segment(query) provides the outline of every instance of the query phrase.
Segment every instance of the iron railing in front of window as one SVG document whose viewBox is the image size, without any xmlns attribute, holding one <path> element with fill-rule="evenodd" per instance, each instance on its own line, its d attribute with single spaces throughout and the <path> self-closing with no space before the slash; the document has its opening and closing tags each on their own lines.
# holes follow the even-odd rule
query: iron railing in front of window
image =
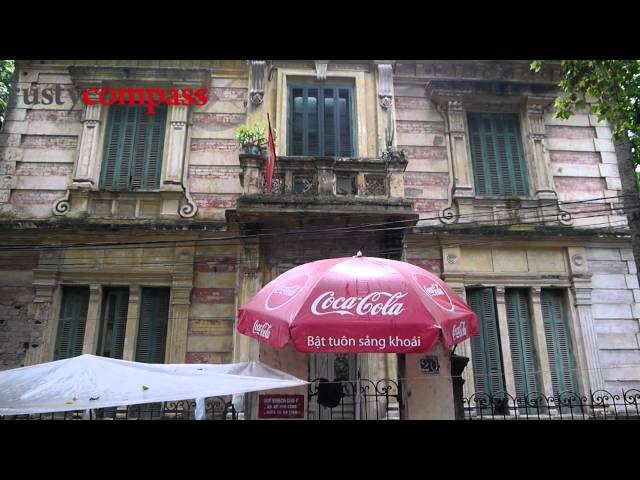
<svg viewBox="0 0 640 480">
<path fill-rule="evenodd" d="M 0 420 L 114 420 L 195 420 L 196 400 L 175 401 L 114 407 L 86 410 L 24 415 L 12 415 L 0 416 Z M 205 420 L 238 420 L 238 414 L 231 401 L 221 397 L 210 397 L 205 400 Z"/>
<path fill-rule="evenodd" d="M 465 419 L 470 420 L 496 420 L 500 419 L 511 420 L 599 420 L 640 419 L 640 389 L 631 389 L 614 393 L 604 390 L 598 390 L 586 395 L 569 392 L 548 396 L 535 392 L 525 396 L 513 396 L 506 392 L 482 393 L 475 393 L 471 397 L 462 399 L 464 407 Z"/>
<path fill-rule="evenodd" d="M 399 153 L 382 158 L 299 157 L 278 157 L 272 179 L 272 195 L 350 196 L 355 197 L 404 198 L 404 173 L 407 163 L 404 155 Z M 261 194 L 266 193 L 266 182 L 265 175 L 267 158 L 263 156 L 240 154 L 240 177 L 244 195 Z"/>
</svg>

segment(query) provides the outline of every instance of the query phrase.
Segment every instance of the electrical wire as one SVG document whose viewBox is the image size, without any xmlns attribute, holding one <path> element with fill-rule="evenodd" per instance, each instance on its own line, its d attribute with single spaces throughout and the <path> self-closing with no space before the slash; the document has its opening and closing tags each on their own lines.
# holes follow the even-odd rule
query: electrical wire
<svg viewBox="0 0 640 480">
<path fill-rule="evenodd" d="M 272 230 L 277 233 L 259 233 L 244 235 L 235 235 L 224 237 L 166 240 L 149 240 L 142 242 L 116 242 L 88 243 L 57 245 L 50 245 L 0 246 L 0 251 L 5 251 L 13 249 L 31 247 L 41 249 L 45 248 L 102 247 L 134 245 L 138 244 L 143 245 L 184 243 L 229 240 L 236 240 L 283 235 L 307 234 L 312 233 L 325 233 L 335 231 L 360 231 L 364 228 L 378 226 L 429 221 L 434 220 L 440 220 L 440 216 L 417 219 L 402 220 L 345 226 L 340 226 L 333 228 L 324 228 L 311 230 L 307 229 L 298 229 L 282 231 Z M 630 194 L 605 197 L 597 197 L 578 201 L 554 202 L 540 206 L 499 209 L 485 214 L 466 214 L 471 217 L 475 216 L 494 215 L 505 212 L 552 207 L 557 205 L 580 204 L 606 199 L 617 198 L 622 198 Z M 556 217 L 561 213 L 545 215 L 549 217 Z M 619 211 L 621 207 L 614 207 L 608 210 Z M 468 217 L 465 215 L 459 215 L 458 219 Z M 416 228 L 417 226 L 411 225 L 407 228 Z M 491 225 L 496 225 L 494 220 Z M 581 212 L 574 212 L 573 215 Z M 177 234 L 172 231 L 172 235 Z"/>
</svg>

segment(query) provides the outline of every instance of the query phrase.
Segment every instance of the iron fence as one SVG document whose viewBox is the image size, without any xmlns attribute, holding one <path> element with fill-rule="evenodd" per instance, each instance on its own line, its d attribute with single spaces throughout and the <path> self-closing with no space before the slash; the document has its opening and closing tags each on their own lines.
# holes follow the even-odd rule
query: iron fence
<svg viewBox="0 0 640 480">
<path fill-rule="evenodd" d="M 12 415 L 0 416 L 0 420 L 81 420 L 85 419 L 98 420 L 195 420 L 196 400 L 176 401 L 93 409 L 87 410 L 21 415 Z M 238 420 L 238 414 L 230 400 L 222 397 L 210 397 L 205 400 L 205 406 L 206 420 Z"/>
<path fill-rule="evenodd" d="M 396 420 L 402 418 L 402 400 L 398 383 L 389 379 L 383 379 L 375 382 L 367 379 L 361 379 L 357 381 L 329 381 L 323 378 L 311 380 L 308 389 L 307 420 Z"/>
<path fill-rule="evenodd" d="M 503 419 L 510 420 L 524 420 L 528 419 L 543 420 L 599 420 L 640 419 L 640 390 L 632 389 L 615 393 L 604 390 L 598 390 L 585 395 L 572 392 L 565 392 L 548 396 L 541 393 L 535 392 L 525 396 L 512 396 L 508 392 L 500 391 L 492 394 L 482 393 L 476 393 L 468 398 L 463 398 L 465 420 L 474 420 Z"/>
</svg>

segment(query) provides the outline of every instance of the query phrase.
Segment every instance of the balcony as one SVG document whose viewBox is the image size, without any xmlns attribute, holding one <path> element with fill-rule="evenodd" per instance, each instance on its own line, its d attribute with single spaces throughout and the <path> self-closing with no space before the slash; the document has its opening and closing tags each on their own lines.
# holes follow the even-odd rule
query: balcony
<svg viewBox="0 0 640 480">
<path fill-rule="evenodd" d="M 402 154 L 387 155 L 382 158 L 355 158 L 278 156 L 272 182 L 272 193 L 266 193 L 265 178 L 266 156 L 239 154 L 241 170 L 240 179 L 244 194 L 238 199 L 236 214 L 243 223 L 286 223 L 294 218 L 297 223 L 314 223 L 314 217 L 320 224 L 329 214 L 336 221 L 345 223 L 417 219 L 412 203 L 404 199 L 404 172 L 408 163 Z"/>
</svg>

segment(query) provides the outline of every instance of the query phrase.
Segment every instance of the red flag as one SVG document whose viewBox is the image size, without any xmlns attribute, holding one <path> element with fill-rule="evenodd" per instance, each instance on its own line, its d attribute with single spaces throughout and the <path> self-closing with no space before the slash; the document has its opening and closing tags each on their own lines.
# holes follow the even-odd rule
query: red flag
<svg viewBox="0 0 640 480">
<path fill-rule="evenodd" d="M 268 135 L 268 139 L 269 157 L 267 162 L 266 171 L 266 189 L 267 193 L 272 193 L 272 183 L 273 173 L 275 169 L 276 153 L 274 139 L 269 117 L 267 113 L 269 131 Z"/>
</svg>

